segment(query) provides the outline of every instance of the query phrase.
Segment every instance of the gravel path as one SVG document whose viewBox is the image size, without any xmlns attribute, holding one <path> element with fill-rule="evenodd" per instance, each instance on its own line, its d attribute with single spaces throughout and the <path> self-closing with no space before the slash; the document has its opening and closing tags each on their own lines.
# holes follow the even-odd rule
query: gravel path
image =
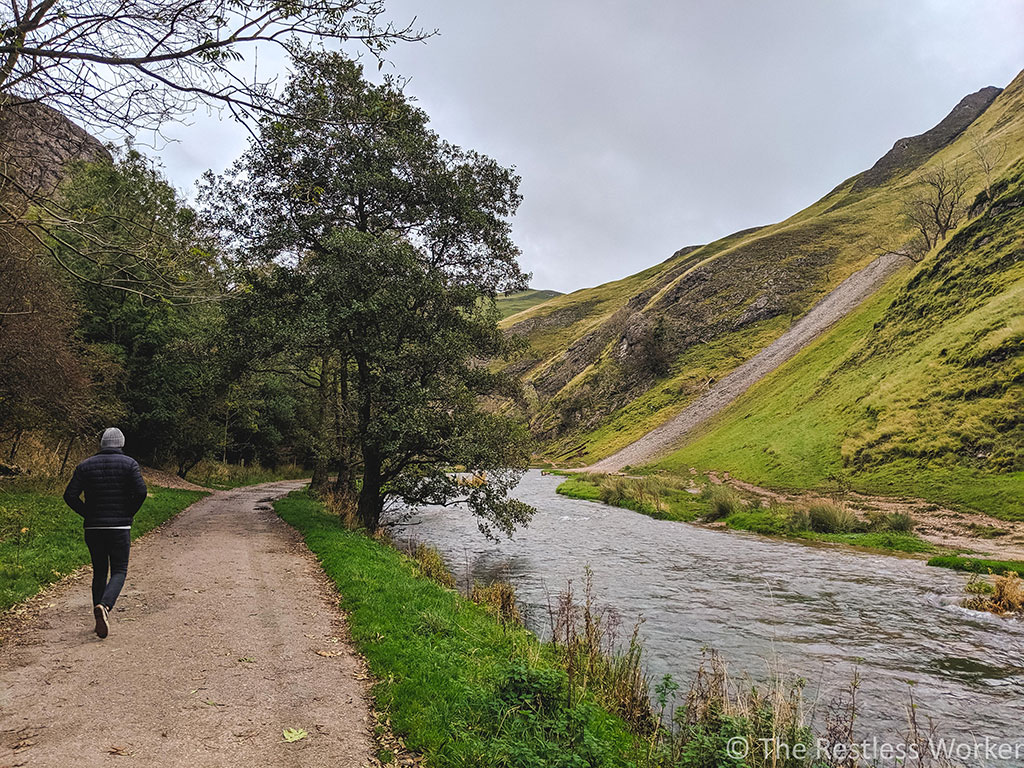
<svg viewBox="0 0 1024 768">
<path fill-rule="evenodd" d="M 776 369 L 854 309 L 883 284 L 887 278 L 907 262 L 905 257 L 888 252 L 874 260 L 866 267 L 847 278 L 786 332 L 767 347 L 719 381 L 707 392 L 685 408 L 676 416 L 616 453 L 592 465 L 588 470 L 600 472 L 616 472 L 627 466 L 640 466 L 671 450 L 690 431 L 725 408 L 758 381 Z"/>
<path fill-rule="evenodd" d="M 374 762 L 363 664 L 348 646 L 336 595 L 296 533 L 273 514 L 268 502 L 303 483 L 281 482 L 211 494 L 133 546 L 127 585 L 112 616 L 110 636 L 101 642 L 93 633 L 87 574 L 68 581 L 41 599 L 38 612 L 0 651 L 0 766 L 187 766 L 191 768 L 242 766 L 331 766 L 360 768 Z M 285 744 L 283 729 L 305 729 L 307 737 Z"/>
</svg>

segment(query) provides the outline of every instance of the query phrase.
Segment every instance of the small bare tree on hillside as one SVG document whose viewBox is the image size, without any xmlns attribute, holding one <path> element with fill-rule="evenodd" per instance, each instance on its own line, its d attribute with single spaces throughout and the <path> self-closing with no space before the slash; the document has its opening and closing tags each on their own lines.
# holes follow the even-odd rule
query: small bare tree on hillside
<svg viewBox="0 0 1024 768">
<path fill-rule="evenodd" d="M 983 142 L 976 136 L 972 143 L 972 152 L 975 158 L 976 166 L 983 176 L 985 181 L 984 195 L 986 209 L 992 203 L 992 189 L 995 173 L 1005 157 L 1007 150 L 1006 142 Z"/>
<path fill-rule="evenodd" d="M 901 201 L 901 214 L 914 229 L 914 235 L 908 243 L 896 252 L 918 261 L 934 248 L 945 240 L 949 232 L 954 230 L 967 213 L 968 205 L 966 198 L 972 173 L 962 164 L 949 165 L 941 164 L 923 174 L 919 182 L 904 195 Z"/>
</svg>

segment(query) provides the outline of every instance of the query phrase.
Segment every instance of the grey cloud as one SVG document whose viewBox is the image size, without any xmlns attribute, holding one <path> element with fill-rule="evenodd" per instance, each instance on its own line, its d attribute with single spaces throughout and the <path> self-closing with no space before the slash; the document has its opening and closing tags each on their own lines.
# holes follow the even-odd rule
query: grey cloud
<svg viewBox="0 0 1024 768">
<path fill-rule="evenodd" d="M 944 116 L 962 96 L 985 85 L 1005 85 L 1024 65 L 1024 12 L 1018 2 L 869 1 L 679 2 L 548 1 L 398 0 L 388 6 L 399 21 L 416 15 L 422 26 L 442 31 L 427 43 L 395 47 L 390 59 L 443 137 L 518 166 L 525 200 L 514 228 L 536 287 L 570 290 L 627 275 L 662 260 L 683 245 L 705 242 L 739 229 L 782 219 L 821 196 L 842 180 L 868 167 L 900 137 L 924 131 Z M 232 126 L 199 117 L 193 126 L 172 131 L 183 143 L 166 147 L 161 155 L 174 181 L 185 187 L 208 166 L 219 170 L 244 147 L 244 133 Z"/>
</svg>

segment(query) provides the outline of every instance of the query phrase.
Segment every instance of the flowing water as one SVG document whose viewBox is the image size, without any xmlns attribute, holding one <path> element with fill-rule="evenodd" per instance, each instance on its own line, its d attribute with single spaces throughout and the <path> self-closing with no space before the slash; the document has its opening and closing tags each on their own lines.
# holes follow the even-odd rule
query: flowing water
<svg viewBox="0 0 1024 768">
<path fill-rule="evenodd" d="M 911 683 L 920 713 L 931 718 L 938 738 L 1014 743 L 1024 741 L 1024 624 L 960 608 L 966 576 L 948 570 L 928 567 L 920 560 L 805 544 L 654 519 L 619 508 L 556 495 L 560 478 L 530 470 L 514 494 L 539 510 L 532 523 L 510 540 L 493 543 L 484 538 L 465 509 L 424 509 L 410 535 L 439 549 L 461 581 L 469 571 L 477 581 L 503 577 L 514 584 L 531 628 L 543 636 L 548 626 L 548 606 L 572 578 L 579 592 L 586 566 L 591 567 L 597 602 L 616 607 L 628 624 L 641 612 L 645 618 L 641 633 L 652 678 L 668 673 L 685 686 L 708 646 L 722 653 L 733 676 L 764 680 L 770 665 L 807 679 L 807 694 L 818 715 L 858 669 L 860 676 L 858 738 L 891 739 L 905 730 L 904 712 Z"/>
</svg>

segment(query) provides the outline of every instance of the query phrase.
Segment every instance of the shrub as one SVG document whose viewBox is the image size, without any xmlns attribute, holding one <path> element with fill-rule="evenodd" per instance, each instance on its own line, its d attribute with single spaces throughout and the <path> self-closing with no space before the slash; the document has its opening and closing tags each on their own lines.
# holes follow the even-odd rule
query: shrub
<svg viewBox="0 0 1024 768">
<path fill-rule="evenodd" d="M 854 513 L 836 504 L 824 503 L 818 503 L 809 507 L 807 512 L 810 530 L 815 532 L 828 534 L 853 532 L 860 527 L 858 519 Z"/>
<path fill-rule="evenodd" d="M 869 514 L 869 529 L 873 531 L 890 531 L 898 533 L 911 533 L 914 529 L 916 524 L 914 520 L 908 513 L 902 512 L 895 512 L 885 513 L 875 512 Z"/>
<path fill-rule="evenodd" d="M 328 512 L 338 517 L 343 526 L 350 530 L 358 529 L 361 525 L 357 513 L 357 507 L 351 494 L 337 493 L 330 489 L 319 497 Z"/>
<path fill-rule="evenodd" d="M 723 519 L 737 512 L 744 506 L 741 498 L 734 490 L 726 486 L 717 486 L 710 492 L 710 510 L 705 517 L 705 520 L 714 521 Z"/>
<path fill-rule="evenodd" d="M 969 597 L 963 601 L 964 607 L 991 612 L 1002 615 L 1009 614 L 1024 614 L 1024 581 L 1016 571 L 1007 571 L 1002 575 L 995 576 L 991 583 L 979 575 L 972 576 L 965 589 Z"/>
<path fill-rule="evenodd" d="M 621 620 L 613 609 L 596 606 L 593 595 L 592 573 L 588 567 L 585 573 L 585 589 L 583 603 L 577 602 L 570 582 L 550 612 L 551 640 L 559 655 L 570 682 L 582 694 L 591 693 L 598 702 L 623 719 L 634 733 L 646 735 L 655 732 L 657 724 L 650 703 L 648 682 L 642 661 L 642 649 L 639 639 L 640 619 L 634 626 L 627 645 L 620 643 Z"/>
<path fill-rule="evenodd" d="M 1008 571 L 1004 575 L 994 577 L 993 592 L 990 600 L 997 612 L 1002 613 L 1016 613 L 1024 611 L 1024 582 L 1016 571 Z"/>
<path fill-rule="evenodd" d="M 810 530 L 810 517 L 808 511 L 801 509 L 794 509 L 789 511 L 788 516 L 788 526 L 790 531 L 796 533 Z"/>
<path fill-rule="evenodd" d="M 916 524 L 914 520 L 908 513 L 902 512 L 895 512 L 885 515 L 885 525 L 888 530 L 903 533 L 909 533 L 913 531 Z"/>
<path fill-rule="evenodd" d="M 698 768 L 720 768 L 724 766 L 742 766 L 746 768 L 803 768 L 808 764 L 793 747 L 801 744 L 806 750 L 814 741 L 814 734 L 804 718 L 803 681 L 785 674 L 772 666 L 769 681 L 761 687 L 733 681 L 720 656 L 712 651 L 707 652 L 680 707 L 674 710 L 670 729 L 666 729 L 660 764 Z M 730 743 L 739 738 L 750 748 L 745 760 L 739 761 L 731 754 Z M 758 748 L 769 743 L 781 746 L 778 751 Z"/>
</svg>

